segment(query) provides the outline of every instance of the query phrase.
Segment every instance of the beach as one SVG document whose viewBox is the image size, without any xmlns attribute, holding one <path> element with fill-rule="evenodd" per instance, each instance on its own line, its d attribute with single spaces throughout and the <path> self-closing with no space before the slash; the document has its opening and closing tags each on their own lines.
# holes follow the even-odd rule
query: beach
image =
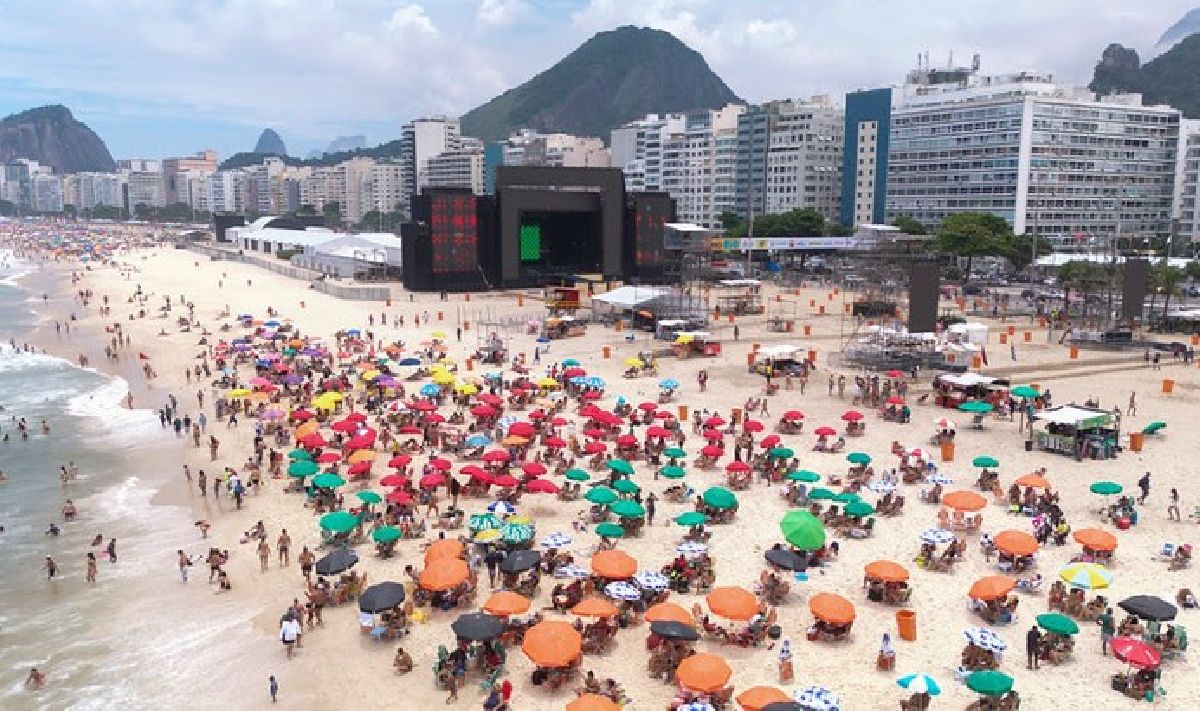
<svg viewBox="0 0 1200 711">
<path fill-rule="evenodd" d="M 0 465 L 11 478 L 0 486 L 0 510 L 11 521 L 34 499 L 43 508 L 3 534 L 5 596 L 32 595 L 4 614 L 0 640 L 17 634 L 22 652 L 7 658 L 0 702 L 5 708 L 133 708 L 183 700 L 197 708 L 268 706 L 268 676 L 278 678 L 281 704 L 289 708 L 442 706 L 447 693 L 433 684 L 438 645 L 454 648 L 449 623 L 490 596 L 485 571 L 474 606 L 452 611 L 433 610 L 399 642 L 379 642 L 361 633 L 354 603 L 324 609 L 324 626 L 305 631 L 302 648 L 289 660 L 279 640 L 279 616 L 305 589 L 295 558 L 302 546 L 321 547 L 318 518 L 299 495 L 283 493 L 288 480 L 265 477 L 262 491 L 249 493 L 239 511 L 228 496 L 201 496 L 182 471 L 241 469 L 253 453 L 255 419 L 244 416 L 235 428 L 216 418 L 212 405 L 226 391 L 185 375 L 206 349 L 196 329 L 181 333 L 177 320 L 190 302 L 194 320 L 213 332 L 209 342 L 253 333 L 233 316 L 267 319 L 268 308 L 291 320 L 299 332 L 332 341 L 336 331 L 369 330 L 382 345 L 402 340 L 410 353 L 440 329 L 460 378 L 495 369 L 467 361 L 484 335 L 481 319 L 517 323 L 545 317 L 544 306 L 513 294 L 405 294 L 396 286 L 394 303 L 342 301 L 307 288 L 305 284 L 249 265 L 215 261 L 186 250 L 156 247 L 113 253 L 109 265 L 64 258 L 22 278 L 37 323 L 14 324 L 59 361 L 46 362 L 45 388 L 58 381 L 63 391 L 50 438 L 24 444 L 51 449 Z M 705 638 L 695 648 L 727 659 L 736 693 L 760 684 L 792 690 L 820 684 L 839 695 L 842 709 L 892 709 L 910 694 L 895 684 L 898 675 L 926 671 L 942 684 L 931 708 L 963 708 L 979 697 L 954 679 L 966 628 L 984 623 L 967 608 L 972 582 L 998 570 L 981 554 L 977 534 L 965 535 L 966 555 L 949 574 L 917 569 L 920 532 L 938 525 L 938 506 L 919 501 L 917 485 L 900 487 L 907 501 L 902 516 L 878 517 L 869 539 L 840 538 L 837 558 L 810 570 L 776 609 L 777 623 L 794 652 L 795 681 L 779 683 L 778 640 L 744 648 Z M 1035 324 L 1019 323 L 1015 363 L 997 339 L 1005 323 L 985 318 L 993 370 L 1012 371 L 1013 383 L 1035 382 L 1059 404 L 1095 399 L 1102 408 L 1124 407 L 1136 391 L 1137 415 L 1122 418 L 1125 432 L 1158 420 L 1169 424 L 1141 449 L 1098 462 L 1028 450 L 1018 423 L 989 418 L 983 430 L 959 427 L 953 461 L 930 457 L 954 489 L 973 489 L 978 455 L 996 457 L 1002 485 L 1044 466 L 1071 527 L 1116 530 L 1101 519 L 1091 483 L 1110 479 L 1136 495 L 1138 478 L 1151 471 L 1153 488 L 1134 528 L 1119 533 L 1109 600 L 1147 593 L 1173 601 L 1179 588 L 1195 583 L 1195 568 L 1172 572 L 1155 556 L 1164 543 L 1196 543 L 1200 527 L 1187 517 L 1200 503 L 1190 472 L 1199 449 L 1188 429 L 1200 399 L 1200 369 L 1166 358 L 1158 371 L 1138 358 L 1114 363 L 1109 354 L 1082 350 L 1077 361 Z M 511 352 L 525 353 L 534 381 L 551 365 L 571 358 L 608 383 L 598 407 L 657 400 L 660 377 L 681 383 L 672 403 L 728 417 L 762 394 L 763 378 L 746 369 L 752 345 L 794 344 L 816 352 L 816 367 L 802 395 L 798 383 L 769 397 L 765 437 L 787 409 L 805 413 L 803 433 L 781 436 L 804 468 L 825 476 L 847 474 L 846 455 L 811 452 L 818 425 L 844 430 L 843 412 L 860 409 L 868 426 L 845 450 L 869 453 L 877 470 L 898 466 L 891 446 L 928 447 L 934 419 L 946 415 L 965 424 L 970 416 L 917 401 L 930 388 L 928 374 L 909 382 L 910 424 L 883 422 L 873 409 L 827 393 L 828 376 L 855 372 L 830 366 L 849 327 L 843 316 L 818 314 L 810 299 L 838 310 L 847 296 L 822 286 L 785 292 L 766 285 L 767 316 L 739 317 L 737 342 L 728 321 L 710 329 L 723 341 L 717 358 L 658 359 L 659 376 L 624 379 L 625 359 L 654 346 L 648 335 L 592 325 L 584 336 L 543 343 L 516 327 L 505 333 Z M 1024 664 L 1024 634 L 1047 607 L 1047 588 L 1080 547 L 1071 540 L 1039 550 L 1037 568 L 1047 581 L 1037 594 L 1018 593 L 1017 621 L 994 629 L 1009 645 L 999 670 L 1012 676 L 1024 709 L 1086 703 L 1095 708 L 1130 708 L 1130 700 L 1109 688 L 1109 677 L 1127 666 L 1100 653 L 1099 628 L 1082 622 L 1071 661 L 1030 671 Z M 753 589 L 765 567 L 763 553 L 782 540 L 778 522 L 793 506 L 758 479 L 737 494 L 739 505 L 733 523 L 709 526 L 717 585 Z M 647 676 L 646 623 L 619 631 L 607 652 L 583 657 L 581 669 L 620 681 L 633 709 L 666 709 L 676 686 Z M 649 571 L 671 562 L 685 530 L 671 521 L 693 503 L 668 503 L 661 493 L 675 482 L 654 478 L 650 465 L 639 459 L 632 479 L 659 498 L 657 515 L 641 536 L 617 544 Z M 898 641 L 894 607 L 866 600 L 863 566 L 884 558 L 909 569 L 918 639 Z M 585 567 L 598 537 L 571 527 L 587 503 L 526 492 L 518 509 L 535 523 L 539 538 L 554 531 L 572 533 L 575 561 Z M 853 602 L 857 615 L 848 640 L 808 641 L 809 599 L 821 593 L 837 593 Z M 533 666 L 519 648 L 511 648 L 506 663 L 516 709 L 564 709 L 578 680 L 554 692 L 529 683 Z M 1158 708 L 1190 708 L 1200 692 L 1195 655 L 1164 662 Z M 403 566 L 424 567 L 419 540 L 401 540 L 390 560 L 376 557 L 369 542 L 356 547 L 369 582 L 404 581 Z M 206 412 L 206 433 L 220 439 L 219 457 L 160 426 L 156 413 L 171 395 L 191 418 Z M 212 546 L 229 552 L 230 591 L 218 595 L 200 561 L 185 584 L 178 576 L 176 550 L 202 557 Z M 281 528 L 293 540 L 291 565 L 261 572 L 253 543 L 239 541 L 260 520 L 273 550 Z M 83 582 L 83 556 L 94 533 L 122 540 L 120 562 L 102 561 L 95 586 Z M 724 483 L 728 452 L 711 471 L 690 466 L 701 440 L 687 424 L 688 484 L 698 492 Z M 993 503 L 989 494 L 981 531 L 1030 530 L 1029 520 Z M 36 423 L 47 403 L 5 395 L 5 408 Z M 772 309 L 812 329 L 811 336 L 767 330 Z M 479 708 L 486 695 L 473 675 L 459 694 L 458 708 Z M 61 459 L 76 459 L 84 476 L 62 492 L 56 474 Z M 878 671 L 876 660 L 884 632 L 895 640 L 895 671 Z M 34 664 L 49 676 L 45 690 L 25 692 L 20 683 Z M 114 322 L 129 339 L 112 362 L 103 354 Z M 400 677 L 391 669 L 397 643 L 413 656 L 414 671 Z M 54 514 L 69 495 L 81 506 L 80 522 L 67 524 Z M 60 562 L 63 578 L 47 584 L 39 560 L 50 553 Z M 1183 522 L 1167 520 L 1168 490 L 1180 491 Z M 570 406 L 563 434 L 580 435 L 585 425 Z M 466 514 L 483 512 L 492 498 L 461 498 Z M 532 608 L 546 607 L 554 580 L 545 578 Z M 705 595 L 672 593 L 671 599 L 689 610 Z M 123 408 L 120 376 L 131 387 L 135 412 Z M 387 472 L 383 455 L 373 464 L 369 489 Z M 55 517 L 64 532 L 51 542 L 41 531 Z M 107 375 L 75 369 L 80 353 Z M 1194 628 L 1197 612 L 1180 610 L 1177 623 Z M 82 288 L 93 292 L 86 307 L 71 295 Z M 75 313 L 70 337 L 54 331 Z M 53 653 L 38 646 L 62 633 Z M 699 392 L 697 374 L 707 371 L 707 391 Z M 40 476 L 38 489 L 15 486 Z M 168 295 L 174 306 L 160 317 L 160 307 Z M 195 521 L 211 523 L 205 540 Z M 456 474 L 467 461 L 450 456 Z M 98 313 L 105 295 L 112 313 Z M 359 483 L 344 486 L 348 502 Z M 574 619 L 548 611 L 547 619 Z"/>
</svg>

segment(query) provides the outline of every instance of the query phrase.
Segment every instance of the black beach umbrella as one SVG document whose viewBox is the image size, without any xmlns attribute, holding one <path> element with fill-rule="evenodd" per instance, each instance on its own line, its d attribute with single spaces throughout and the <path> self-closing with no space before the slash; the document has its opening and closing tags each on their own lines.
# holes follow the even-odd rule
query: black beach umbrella
<svg viewBox="0 0 1200 711">
<path fill-rule="evenodd" d="M 1119 607 L 1131 614 L 1143 619 L 1157 621 L 1169 621 L 1175 618 L 1177 609 L 1174 605 L 1156 596 L 1146 595 L 1138 595 L 1126 599 L 1118 603 Z"/>
<path fill-rule="evenodd" d="M 667 620 L 655 621 L 651 623 L 651 632 L 667 639 L 687 641 L 697 641 L 701 637 L 695 628 L 677 621 Z"/>
<path fill-rule="evenodd" d="M 540 563 L 541 557 L 539 551 L 527 550 L 516 550 L 508 553 L 500 563 L 499 568 L 502 572 L 511 573 L 517 573 L 532 569 Z"/>
<path fill-rule="evenodd" d="M 807 562 L 805 558 L 792 551 L 780 548 L 773 548 L 765 551 L 765 557 L 767 561 L 776 566 L 785 570 L 794 571 L 802 571 L 806 570 Z"/>
<path fill-rule="evenodd" d="M 316 562 L 315 567 L 317 574 L 322 575 L 333 575 L 338 574 L 347 570 L 354 566 L 359 560 L 356 552 L 349 549 L 340 549 L 327 555 Z"/>
<path fill-rule="evenodd" d="M 374 614 L 391 609 L 405 600 L 405 587 L 400 583 L 388 581 L 376 584 L 367 588 L 359 597 L 359 606 L 361 611 Z"/>
<path fill-rule="evenodd" d="M 767 705 L 762 708 L 762 711 L 806 711 L 807 708 L 794 701 L 784 701 L 782 702 L 774 702 Z"/>
<path fill-rule="evenodd" d="M 462 615 L 452 623 L 451 627 L 458 638 L 470 641 L 485 641 L 493 639 L 502 634 L 506 626 L 505 620 L 483 613 L 468 613 Z"/>
</svg>

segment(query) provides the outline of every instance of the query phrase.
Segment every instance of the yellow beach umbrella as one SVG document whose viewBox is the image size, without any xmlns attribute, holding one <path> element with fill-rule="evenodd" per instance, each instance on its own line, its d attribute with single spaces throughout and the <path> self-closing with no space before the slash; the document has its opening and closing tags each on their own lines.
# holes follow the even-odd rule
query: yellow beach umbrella
<svg viewBox="0 0 1200 711">
<path fill-rule="evenodd" d="M 431 333 L 431 337 L 435 339 L 446 339 L 449 335 L 443 331 L 439 330 Z"/>
<path fill-rule="evenodd" d="M 526 514 L 513 514 L 505 518 L 505 523 L 512 524 L 521 524 L 528 525 L 532 523 L 530 516 Z"/>
<path fill-rule="evenodd" d="M 691 343 L 694 339 L 694 336 L 687 334 L 682 334 L 677 336 L 674 343 L 685 344 Z"/>
<path fill-rule="evenodd" d="M 478 393 L 479 389 L 476 385 L 469 383 L 462 383 L 457 386 L 457 390 L 460 394 L 467 395 L 473 395 Z"/>
<path fill-rule="evenodd" d="M 624 364 L 629 367 L 638 368 L 644 367 L 645 363 L 640 358 L 634 357 L 629 357 L 624 360 Z"/>
<path fill-rule="evenodd" d="M 555 378 L 546 377 L 539 380 L 538 383 L 539 387 L 544 388 L 557 388 L 559 385 L 559 383 Z"/>
<path fill-rule="evenodd" d="M 376 458 L 377 454 L 374 450 L 362 449 L 361 450 L 357 450 L 350 455 L 347 461 L 352 464 L 367 461 L 372 461 Z"/>
<path fill-rule="evenodd" d="M 474 540 L 477 542 L 491 542 L 500 539 L 501 534 L 499 529 L 486 529 L 477 532 L 474 536 Z"/>
<path fill-rule="evenodd" d="M 448 385 L 454 383 L 455 379 L 454 375 L 446 371 L 438 371 L 433 374 L 431 379 L 435 384 L 442 385 Z"/>
<path fill-rule="evenodd" d="M 238 398 L 245 397 L 251 394 L 251 390 L 243 388 L 237 388 L 229 390 L 228 394 L 229 398 Z"/>
<path fill-rule="evenodd" d="M 382 373 L 378 370 L 373 369 L 367 371 L 362 374 L 361 379 L 368 381 L 372 381 L 379 377 Z"/>
</svg>

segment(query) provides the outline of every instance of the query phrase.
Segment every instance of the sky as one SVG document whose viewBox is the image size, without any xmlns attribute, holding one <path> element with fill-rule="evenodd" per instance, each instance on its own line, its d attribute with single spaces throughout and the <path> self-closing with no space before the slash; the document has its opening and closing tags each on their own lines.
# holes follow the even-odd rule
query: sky
<svg viewBox="0 0 1200 711">
<path fill-rule="evenodd" d="M 1200 0 L 703 0 L 56 0 L 0 0 L 0 116 L 47 103 L 63 103 L 105 139 L 115 157 L 167 157 L 213 147 L 223 156 L 252 148 L 262 127 L 275 127 L 294 156 L 323 148 L 337 135 L 366 134 L 369 146 L 397 137 L 404 122 L 426 114 L 460 114 L 547 68 L 598 31 L 629 24 L 667 29 L 699 52 L 738 95 L 753 102 L 898 84 L 924 51 L 934 64 L 965 63 L 980 52 L 985 73 L 1005 73 L 1029 69 L 1052 71 L 1061 82 L 1086 84 L 1104 47 L 1116 41 L 1147 55 L 1160 35 Z"/>
</svg>

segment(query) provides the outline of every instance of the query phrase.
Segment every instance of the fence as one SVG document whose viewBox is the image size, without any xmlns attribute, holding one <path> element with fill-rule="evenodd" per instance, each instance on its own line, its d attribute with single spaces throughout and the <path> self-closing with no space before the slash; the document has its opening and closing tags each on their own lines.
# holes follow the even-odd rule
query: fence
<svg viewBox="0 0 1200 711">
<path fill-rule="evenodd" d="M 212 259 L 245 263 L 291 278 L 306 281 L 313 290 L 341 299 L 349 300 L 384 301 L 392 298 L 391 287 L 386 285 L 365 286 L 331 281 L 319 272 L 296 266 L 278 259 L 245 253 L 237 250 L 220 248 L 205 244 L 187 243 L 187 248 L 198 253 L 208 256 Z"/>
</svg>

